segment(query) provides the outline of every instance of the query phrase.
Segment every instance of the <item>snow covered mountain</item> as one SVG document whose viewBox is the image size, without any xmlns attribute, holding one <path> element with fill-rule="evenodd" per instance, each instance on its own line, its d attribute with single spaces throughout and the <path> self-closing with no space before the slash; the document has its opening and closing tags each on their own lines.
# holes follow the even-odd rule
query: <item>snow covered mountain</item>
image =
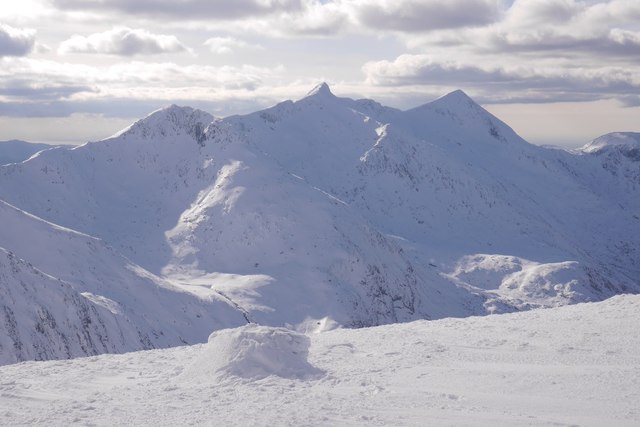
<svg viewBox="0 0 640 427">
<path fill-rule="evenodd" d="M 203 341 L 211 330 L 250 321 L 272 326 L 291 325 L 302 330 L 341 326 L 365 326 L 427 318 L 457 317 L 600 300 L 622 292 L 640 292 L 640 169 L 633 135 L 607 137 L 573 153 L 530 145 L 460 90 L 406 112 L 370 101 L 335 97 L 324 83 L 299 101 L 288 101 L 249 115 L 215 119 L 203 111 L 173 106 L 155 112 L 110 138 L 71 149 L 52 149 L 21 163 L 0 167 L 0 199 L 10 203 L 0 214 L 26 217 L 9 231 L 0 232 L 0 245 L 48 275 L 62 279 L 79 292 L 138 310 L 143 305 L 146 311 L 129 321 L 149 336 L 160 330 L 172 336 L 141 348 L 176 345 L 176 340 Z M 41 224 L 70 236 L 50 246 L 42 246 Z M 85 240 L 100 248 L 100 257 L 81 249 Z M 129 293 L 133 289 L 145 290 L 133 304 Z"/>
<path fill-rule="evenodd" d="M 640 206 L 640 200 L 638 196 L 640 189 L 640 133 L 626 132 L 605 134 L 576 151 L 590 159 L 591 169 L 585 177 L 586 184 L 594 188 L 601 196 L 610 197 L 611 201 L 619 199 L 637 213 Z"/>
</svg>

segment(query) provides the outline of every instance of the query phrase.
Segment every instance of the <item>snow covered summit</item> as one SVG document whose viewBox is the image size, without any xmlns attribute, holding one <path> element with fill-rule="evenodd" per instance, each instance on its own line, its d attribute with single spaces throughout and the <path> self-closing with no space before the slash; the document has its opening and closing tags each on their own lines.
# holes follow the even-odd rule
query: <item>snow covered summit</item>
<svg viewBox="0 0 640 427">
<path fill-rule="evenodd" d="M 640 161 L 640 133 L 634 132 L 618 132 L 606 134 L 600 137 L 580 148 L 580 151 L 587 153 L 600 154 L 617 150 L 630 159 L 636 161 Z"/>
<path fill-rule="evenodd" d="M 311 90 L 307 93 L 307 97 L 317 96 L 318 97 L 333 97 L 336 95 L 333 95 L 329 86 L 326 82 L 322 82 L 316 86 Z"/>
<path fill-rule="evenodd" d="M 140 137 L 145 139 L 164 138 L 174 138 L 179 136 L 185 134 L 193 138 L 197 141 L 202 141 L 205 127 L 214 120 L 213 116 L 203 111 L 189 107 L 181 107 L 174 104 L 168 107 L 160 109 L 137 121 L 129 127 L 118 133 L 114 136 Z"/>
</svg>

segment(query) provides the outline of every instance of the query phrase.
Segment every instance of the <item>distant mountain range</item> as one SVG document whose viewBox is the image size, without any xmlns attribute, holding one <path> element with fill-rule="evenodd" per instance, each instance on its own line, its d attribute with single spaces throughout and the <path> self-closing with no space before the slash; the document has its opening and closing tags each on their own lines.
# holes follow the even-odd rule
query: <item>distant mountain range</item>
<svg viewBox="0 0 640 427">
<path fill-rule="evenodd" d="M 29 158 L 35 154 L 43 150 L 54 148 L 60 146 L 38 143 L 34 143 L 18 140 L 11 140 L 7 141 L 0 141 L 0 165 L 10 164 L 11 163 L 19 163 Z"/>
<path fill-rule="evenodd" d="M 324 83 L 296 102 L 288 101 L 252 114 L 216 119 L 203 111 L 174 105 L 152 113 L 111 138 L 77 147 L 50 149 L 21 163 L 0 166 L 0 276 L 0 332 L 0 363 L 162 347 L 205 341 L 211 330 L 252 322 L 308 330 L 342 326 L 348 327 L 514 311 L 605 299 L 618 293 L 640 293 L 640 133 L 608 134 L 573 152 L 531 145 L 459 90 L 407 112 L 389 108 L 372 101 L 336 97 Z"/>
</svg>

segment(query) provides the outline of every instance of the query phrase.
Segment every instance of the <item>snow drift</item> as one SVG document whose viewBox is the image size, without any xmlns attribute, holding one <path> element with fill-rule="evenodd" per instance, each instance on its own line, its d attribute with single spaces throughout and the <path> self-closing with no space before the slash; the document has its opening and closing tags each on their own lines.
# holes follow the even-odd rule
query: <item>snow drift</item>
<svg viewBox="0 0 640 427">
<path fill-rule="evenodd" d="M 256 346 L 265 345 L 283 360 L 298 363 L 300 358 L 289 353 L 291 346 L 274 349 L 268 330 L 250 332 L 241 330 L 222 331 L 212 343 L 158 350 L 77 359 L 70 361 L 29 362 L 0 367 L 0 418 L 3 425 L 166 425 L 283 426 L 287 425 L 340 426 L 422 426 L 426 424 L 450 426 L 604 426 L 637 427 L 640 423 L 638 379 L 640 375 L 640 296 L 623 295 L 600 302 L 501 315 L 405 323 L 358 329 L 342 329 L 312 335 L 308 358 L 312 365 L 326 372 L 323 378 L 303 380 L 270 366 L 253 379 L 229 375 L 222 378 L 208 370 L 217 348 L 226 353 L 224 346 L 212 346 L 218 338 L 237 343 L 246 340 Z M 219 366 L 236 366 L 227 352 Z M 193 369 L 193 376 L 186 377 L 183 369 Z M 286 374 L 262 376 L 275 371 Z"/>
<path fill-rule="evenodd" d="M 239 328 L 219 330 L 211 334 L 206 345 L 202 350 L 200 357 L 182 373 L 183 377 L 191 379 L 198 378 L 218 377 L 223 378 L 231 376 L 253 379 L 260 379 L 272 375 L 285 378 L 309 379 L 320 376 L 322 371 L 312 366 L 308 360 L 310 341 L 309 336 L 284 328 L 278 328 L 249 324 Z"/>
</svg>

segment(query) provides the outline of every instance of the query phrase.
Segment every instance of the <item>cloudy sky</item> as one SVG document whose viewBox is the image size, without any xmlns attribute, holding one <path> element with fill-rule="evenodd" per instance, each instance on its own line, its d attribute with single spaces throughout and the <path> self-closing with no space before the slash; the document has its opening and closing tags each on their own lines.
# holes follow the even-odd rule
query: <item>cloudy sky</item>
<svg viewBox="0 0 640 427">
<path fill-rule="evenodd" d="M 106 137 L 155 109 L 173 103 L 198 107 L 219 116 L 249 112 L 283 100 L 300 98 L 319 81 L 327 81 L 338 96 L 373 98 L 387 105 L 403 108 L 418 106 L 459 87 L 533 143 L 575 146 L 610 131 L 640 131 L 640 0 L 234 0 L 19 0 L 0 7 L 0 139 L 16 138 L 53 143 L 77 143 Z"/>
</svg>

